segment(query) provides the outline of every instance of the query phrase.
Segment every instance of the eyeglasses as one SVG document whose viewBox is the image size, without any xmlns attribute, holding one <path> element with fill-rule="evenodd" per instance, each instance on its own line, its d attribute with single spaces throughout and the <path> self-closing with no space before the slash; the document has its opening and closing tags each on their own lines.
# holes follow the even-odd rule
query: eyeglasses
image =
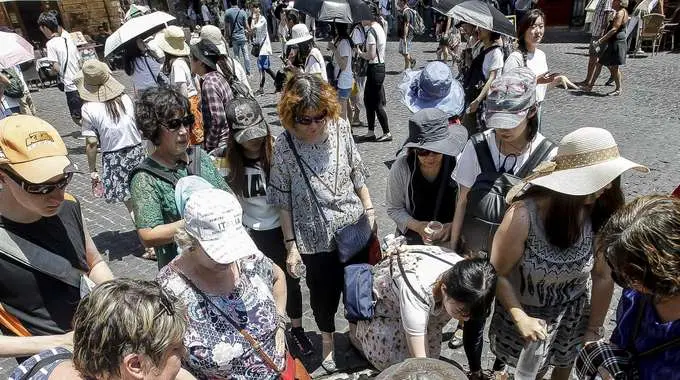
<svg viewBox="0 0 680 380">
<path fill-rule="evenodd" d="M 312 123 L 321 124 L 325 124 L 326 122 L 327 112 L 324 111 L 321 115 L 313 116 L 315 117 L 305 116 L 296 116 L 295 120 L 297 124 L 306 125 L 311 125 Z"/>
<path fill-rule="evenodd" d="M 181 118 L 171 119 L 166 122 L 163 126 L 170 131 L 174 132 L 178 130 L 183 126 L 192 126 L 195 122 L 195 116 L 191 113 Z"/>
<path fill-rule="evenodd" d="M 65 188 L 68 185 L 72 178 L 72 173 L 66 173 L 64 178 L 56 182 L 51 183 L 35 184 L 27 181 L 19 176 L 19 175 L 8 170 L 5 170 L 4 173 L 15 182 L 20 185 L 21 188 L 29 194 L 44 195 L 48 194 L 58 189 L 60 190 Z"/>
<path fill-rule="evenodd" d="M 416 148 L 415 151 L 418 157 L 425 157 L 430 155 L 434 155 L 438 154 L 438 153 L 424 149 L 418 148 Z"/>
<path fill-rule="evenodd" d="M 175 311 L 171 297 L 162 286 L 160 289 L 160 296 L 159 298 L 161 309 L 154 317 L 154 321 L 158 319 L 161 315 L 166 314 L 169 316 L 173 316 L 175 313 Z"/>
</svg>

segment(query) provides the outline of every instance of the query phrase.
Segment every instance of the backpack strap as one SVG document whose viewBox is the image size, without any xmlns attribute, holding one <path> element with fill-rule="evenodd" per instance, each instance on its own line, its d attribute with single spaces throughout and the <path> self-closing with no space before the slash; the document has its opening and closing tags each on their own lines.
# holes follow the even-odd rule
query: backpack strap
<svg viewBox="0 0 680 380">
<path fill-rule="evenodd" d="M 129 177 L 129 181 L 131 182 L 135 175 L 140 172 L 145 172 L 168 183 L 174 187 L 179 179 L 172 173 L 164 170 L 153 165 L 148 160 L 144 160 L 132 171 Z M 201 176 L 201 167 L 200 163 L 202 155 L 202 149 L 194 147 L 190 147 L 187 151 L 189 161 L 187 165 L 187 169 L 188 175 L 194 175 Z"/>
<path fill-rule="evenodd" d="M 378 39 L 376 31 L 375 31 L 372 27 L 367 30 L 366 35 L 369 33 L 373 35 L 373 36 L 376 41 L 376 45 L 375 43 L 376 49 L 376 57 L 378 61 L 377 63 L 383 63 L 385 62 L 381 62 L 380 59 L 378 47 Z"/>
<path fill-rule="evenodd" d="M 482 173 L 494 172 L 498 171 L 494 163 L 485 134 L 483 132 L 473 135 L 471 138 L 477 157 L 480 168 Z"/>
<path fill-rule="evenodd" d="M 532 152 L 527 160 L 518 171 L 516 175 L 521 178 L 525 178 L 529 173 L 532 170 L 545 160 L 550 153 L 556 146 L 553 142 L 546 138 L 544 138 L 536 149 Z"/>
<path fill-rule="evenodd" d="M 449 176 L 445 176 L 447 177 L 442 178 L 438 191 L 433 214 L 433 220 L 437 220 L 444 194 L 445 190 L 449 183 Z M 450 173 L 451 169 L 452 161 L 454 161 L 456 157 L 446 157 L 445 155 L 442 169 L 444 174 Z"/>
<path fill-rule="evenodd" d="M 21 377 L 21 380 L 29 380 L 44 368 L 58 361 L 64 360 L 68 360 L 73 358 L 73 353 L 69 352 L 65 353 L 58 353 L 47 357 L 37 362 L 25 375 Z"/>
</svg>

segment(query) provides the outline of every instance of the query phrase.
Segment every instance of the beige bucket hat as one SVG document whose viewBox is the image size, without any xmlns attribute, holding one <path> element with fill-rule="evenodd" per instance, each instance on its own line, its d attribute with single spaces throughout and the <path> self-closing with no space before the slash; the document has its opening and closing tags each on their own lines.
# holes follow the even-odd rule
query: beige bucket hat
<svg viewBox="0 0 680 380">
<path fill-rule="evenodd" d="M 189 47 L 185 40 L 185 35 L 182 28 L 172 25 L 174 26 L 168 26 L 159 37 L 158 42 L 158 46 L 164 53 L 179 56 L 187 56 L 191 53 Z"/>
<path fill-rule="evenodd" d="M 544 162 L 537 167 L 524 181 L 524 185 L 528 183 L 534 185 L 544 187 L 563 194 L 578 196 L 590 195 L 602 189 L 623 173 L 631 169 L 643 172 L 649 172 L 648 168 L 627 159 L 621 156 L 617 145 L 611 133 L 605 129 L 588 127 L 578 129 L 567 135 L 560 141 L 557 154 L 553 160 Z M 508 195 L 509 200 L 513 198 L 522 190 L 513 188 Z"/>
<path fill-rule="evenodd" d="M 206 25 L 201 28 L 200 33 L 200 40 L 206 40 L 214 44 L 218 49 L 222 55 L 227 55 L 227 45 L 225 41 L 219 28 L 215 26 L 211 25 Z"/>
<path fill-rule="evenodd" d="M 108 66 L 104 63 L 97 60 L 87 60 L 83 65 L 81 72 L 77 76 L 76 84 L 80 96 L 84 101 L 99 102 L 105 102 L 114 99 L 124 93 L 125 87 L 113 77 L 111 75 Z"/>
</svg>

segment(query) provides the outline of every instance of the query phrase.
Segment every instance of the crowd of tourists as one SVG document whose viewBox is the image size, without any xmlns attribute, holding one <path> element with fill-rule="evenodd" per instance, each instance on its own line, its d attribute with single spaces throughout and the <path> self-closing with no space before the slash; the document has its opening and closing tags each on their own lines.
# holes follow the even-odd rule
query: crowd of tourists
<svg viewBox="0 0 680 380">
<path fill-rule="evenodd" d="M 79 200 L 66 190 L 78 172 L 58 131 L 45 120 L 15 110 L 0 120 L 0 357 L 16 357 L 18 365 L 10 379 L 309 379 L 301 359 L 318 353 L 325 373 L 337 372 L 336 315 L 342 301 L 352 346 L 379 372 L 410 358 L 440 358 L 444 327 L 454 321 L 463 335 L 455 334 L 448 345 L 465 349 L 469 379 L 502 378 L 525 371 L 526 355 L 534 355 L 534 379 L 551 372 L 551 378 L 675 379 L 680 360 L 680 199 L 663 195 L 641 196 L 626 204 L 621 176 L 630 170 L 647 172 L 648 168 L 625 158 L 611 133 L 604 128 L 578 127 L 554 143 L 540 132 L 549 129 L 541 105 L 552 87 L 571 84 L 567 77 L 549 72 L 546 55 L 540 48 L 547 17 L 538 9 L 522 8 L 513 52 L 499 33 L 463 21 L 439 20 L 432 26 L 441 59 L 418 68 L 410 50 L 418 15 L 405 0 L 398 0 L 397 34 L 405 71 L 398 90 L 410 114 L 407 136 L 388 175 L 385 191 L 369 192 L 366 166 L 355 141 L 392 141 L 384 88 L 388 17 L 383 1 L 372 5 L 371 17 L 352 25 L 335 23 L 330 31 L 330 61 L 320 51 L 312 23 L 301 22 L 301 14 L 286 6 L 279 10 L 277 26 L 257 3 L 244 10 L 235 0 L 224 15 L 225 33 L 208 10 L 201 30 L 189 44 L 181 27 L 169 25 L 153 36 L 135 38 L 124 46 L 125 71 L 133 86 L 126 89 L 101 61 L 82 62 L 55 13 L 43 13 L 36 23 L 48 39 L 47 49 L 61 80 L 72 119 L 81 127 L 93 193 L 108 203 L 123 202 L 145 249 L 142 257 L 158 261 L 155 281 L 115 278 L 90 236 Z M 627 19 L 625 0 L 613 0 L 614 15 L 592 50 L 606 50 L 592 66 L 584 86 L 592 86 L 602 65 L 608 66 L 620 95 L 622 58 L 619 34 Z M 257 97 L 265 92 L 268 75 L 280 92 L 276 112 L 284 131 L 273 136 Z M 315 345 L 301 323 L 304 310 L 301 280 L 306 284 L 312 314 L 322 338 Z M 384 203 L 398 235 L 380 242 L 375 208 Z M 613 335 L 606 337 L 604 328 L 615 285 L 622 287 Z M 272 40 L 274 36 L 282 42 L 280 73 L 274 73 Z M 495 362 L 486 369 L 481 356 L 488 340 Z M 256 59 L 258 90 L 250 89 L 251 56 Z M 364 109 L 368 134 L 354 135 Z M 528 352 L 536 341 L 543 345 L 540 351 Z M 376 117 L 383 133 L 375 136 Z"/>
</svg>

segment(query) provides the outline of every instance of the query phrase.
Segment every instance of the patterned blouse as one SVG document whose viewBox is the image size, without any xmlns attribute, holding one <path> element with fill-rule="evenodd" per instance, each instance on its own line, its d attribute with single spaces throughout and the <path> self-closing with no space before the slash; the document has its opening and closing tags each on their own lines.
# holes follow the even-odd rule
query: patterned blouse
<svg viewBox="0 0 680 380">
<path fill-rule="evenodd" d="M 158 275 L 157 280 L 162 287 L 183 301 L 187 306 L 189 319 L 184 341 L 189 356 L 182 365 L 200 380 L 215 380 L 219 379 L 240 380 L 269 380 L 278 379 L 278 375 L 267 365 L 231 322 L 198 294 L 168 264 Z M 252 337 L 260 343 L 262 348 L 279 368 L 284 367 L 285 353 L 277 353 L 275 339 L 277 327 L 277 310 L 273 295 L 273 262 L 260 253 L 239 260 L 240 276 L 238 282 L 231 294 L 218 296 L 207 295 L 214 304 L 242 329 L 246 330 Z"/>
<path fill-rule="evenodd" d="M 356 191 L 364 186 L 367 173 L 352 137 L 349 125 L 345 120 L 334 120 L 327 123 L 328 138 L 320 144 L 310 144 L 304 143 L 291 135 L 295 147 L 301 158 L 305 172 L 315 193 L 311 194 L 293 152 L 290 147 L 285 132 L 278 136 L 275 143 L 268 193 L 268 204 L 291 211 L 297 246 L 301 254 L 310 254 L 335 251 L 336 245 L 333 237 L 336 230 L 357 221 L 365 210 Z M 329 224 L 326 225 L 314 200 L 315 195 Z"/>
<path fill-rule="evenodd" d="M 169 183 L 146 172 L 139 172 L 131 179 L 131 194 L 137 229 L 150 228 L 174 222 L 181 219 L 176 205 L 174 187 Z M 201 157 L 201 176 L 217 188 L 228 191 L 230 190 L 223 178 L 217 171 L 208 154 L 202 152 Z M 171 243 L 156 248 L 159 269 L 171 261 L 177 254 L 177 248 L 175 244 Z M 164 167 L 149 157 L 145 158 L 150 164 L 170 173 L 179 179 L 188 175 L 187 168 L 180 168 L 173 170 Z"/>
</svg>

